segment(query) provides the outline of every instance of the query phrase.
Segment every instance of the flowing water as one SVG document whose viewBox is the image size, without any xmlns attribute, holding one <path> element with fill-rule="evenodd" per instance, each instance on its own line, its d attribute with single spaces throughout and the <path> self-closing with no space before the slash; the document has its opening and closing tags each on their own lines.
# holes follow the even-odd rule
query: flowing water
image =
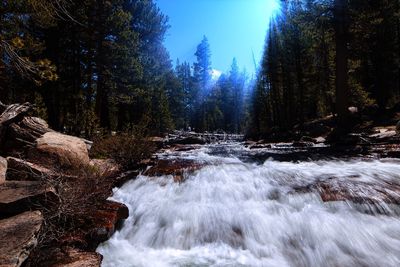
<svg viewBox="0 0 400 267">
<path fill-rule="evenodd" d="M 324 202 L 316 190 L 296 190 L 333 177 L 339 180 L 354 179 L 358 182 L 382 187 L 379 192 L 398 186 L 400 182 L 400 164 L 395 160 L 378 160 L 355 158 L 289 162 L 270 159 L 262 160 L 253 152 L 238 144 L 205 146 L 195 151 L 163 154 L 159 157 L 191 159 L 206 165 L 193 173 L 187 173 L 184 182 L 176 184 L 171 176 L 155 177 L 140 176 L 114 192 L 113 199 L 123 202 L 129 207 L 130 213 L 121 230 L 115 233 L 111 239 L 100 246 L 98 252 L 104 255 L 103 266 L 161 267 L 174 266 L 184 267 L 227 266 L 237 267 L 244 266 L 333 266 L 337 267 L 352 266 L 400 266 L 400 221 L 398 205 L 381 203 L 376 211 L 371 203 L 365 206 L 350 202 Z"/>
</svg>

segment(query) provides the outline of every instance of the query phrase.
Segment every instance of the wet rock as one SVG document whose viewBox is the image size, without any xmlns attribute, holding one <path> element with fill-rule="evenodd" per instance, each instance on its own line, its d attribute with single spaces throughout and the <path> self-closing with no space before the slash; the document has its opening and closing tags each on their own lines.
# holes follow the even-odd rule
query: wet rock
<svg viewBox="0 0 400 267">
<path fill-rule="evenodd" d="M 39 153 L 43 154 L 50 157 L 50 158 L 63 166 L 71 167 L 75 167 L 88 166 L 90 162 L 87 147 L 85 143 L 82 139 L 76 137 L 70 136 L 55 132 L 47 132 L 43 136 L 36 140 L 36 148 Z"/>
<path fill-rule="evenodd" d="M 57 204 L 59 200 L 53 187 L 43 184 L 39 182 L 29 181 L 7 181 L 0 186 L 0 216 L 4 216 L 17 214 L 28 210 L 37 209 L 45 205 L 48 209 L 52 205 Z"/>
<path fill-rule="evenodd" d="M 108 240 L 119 226 L 122 220 L 126 219 L 129 215 L 129 211 L 126 205 L 116 202 L 107 200 L 101 208 L 88 215 L 93 221 L 94 225 L 89 232 L 88 238 L 94 242 L 94 248 L 101 242 Z"/>
<path fill-rule="evenodd" d="M 204 167 L 205 165 L 204 163 L 200 163 L 192 160 L 182 159 L 175 159 L 173 160 L 165 159 L 158 160 L 156 165 L 144 172 L 144 175 L 150 176 L 154 176 L 173 175 L 175 182 L 182 182 L 184 177 L 184 172 L 191 173 Z"/>
<path fill-rule="evenodd" d="M 39 211 L 32 212 L 26 212 L 10 218 L 0 220 L 0 266 L 8 267 L 21 266 L 28 257 L 30 253 L 35 247 L 37 244 L 37 236 L 41 228 L 43 221 L 43 217 Z"/>
<path fill-rule="evenodd" d="M 59 251 L 52 253 L 53 263 L 43 264 L 48 267 L 101 267 L 102 255 L 96 252 L 91 252 L 83 251 L 70 247 L 66 247 Z"/>
<path fill-rule="evenodd" d="M 7 160 L 4 158 L 0 156 L 0 184 L 3 184 L 4 183 L 6 179 L 7 167 L 8 163 L 7 165 Z"/>
<path fill-rule="evenodd" d="M 256 142 L 254 141 L 248 140 L 244 142 L 243 141 L 243 145 L 246 147 L 251 147 L 251 146 L 256 144 Z"/>
<path fill-rule="evenodd" d="M 200 145 L 187 145 L 177 144 L 170 148 L 170 150 L 174 151 L 181 152 L 189 151 L 198 149 L 202 146 Z"/>
<path fill-rule="evenodd" d="M 357 181 L 357 177 L 350 177 L 345 180 L 333 178 L 319 183 L 315 186 L 324 202 L 339 201 L 350 201 L 359 204 L 371 204 L 373 205 L 381 203 L 394 204 L 400 204 L 400 185 L 381 185 L 373 184 Z"/>
<path fill-rule="evenodd" d="M 400 158 L 400 149 L 395 149 L 397 150 L 391 150 L 386 152 L 386 154 L 388 157 L 395 158 Z"/>
<path fill-rule="evenodd" d="M 270 144 L 257 143 L 248 147 L 251 149 L 268 149 L 272 148 L 272 145 Z"/>
<path fill-rule="evenodd" d="M 115 187 L 120 187 L 128 181 L 130 180 L 137 179 L 135 178 L 139 175 L 139 171 L 137 170 L 134 170 L 130 171 L 124 172 L 113 178 L 114 182 L 113 185 Z"/>
<path fill-rule="evenodd" d="M 206 144 L 206 141 L 204 139 L 197 137 L 186 137 L 184 138 L 180 138 L 172 140 L 171 139 L 168 143 L 171 145 L 179 144 L 184 145 L 193 145 L 195 144 L 202 145 Z"/>
<path fill-rule="evenodd" d="M 300 141 L 297 141 L 293 142 L 292 146 L 295 147 L 300 148 L 313 147 L 314 145 L 314 143 L 312 142 Z"/>
<path fill-rule="evenodd" d="M 7 175 L 7 180 L 22 181 L 38 181 L 58 175 L 54 171 L 37 164 L 29 162 L 25 160 L 12 157 L 8 157 L 7 160 L 8 164 Z"/>
</svg>

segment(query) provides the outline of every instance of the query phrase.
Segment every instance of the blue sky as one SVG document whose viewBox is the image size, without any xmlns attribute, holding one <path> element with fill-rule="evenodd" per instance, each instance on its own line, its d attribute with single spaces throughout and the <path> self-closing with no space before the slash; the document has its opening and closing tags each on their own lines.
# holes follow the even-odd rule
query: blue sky
<svg viewBox="0 0 400 267">
<path fill-rule="evenodd" d="M 241 68 L 246 68 L 247 73 L 251 74 L 255 72 L 252 54 L 253 50 L 257 63 L 261 60 L 266 33 L 271 16 L 277 9 L 276 0 L 156 0 L 162 12 L 169 17 L 169 23 L 171 27 L 168 32 L 166 37 L 165 44 L 174 63 L 178 57 L 182 61 L 186 61 L 193 62 L 195 59 L 194 55 L 197 44 L 202 40 L 203 35 L 206 35 L 210 44 L 212 55 L 212 67 L 220 71 L 225 72 L 229 70 L 233 57 L 237 58 L 238 63 Z"/>
</svg>

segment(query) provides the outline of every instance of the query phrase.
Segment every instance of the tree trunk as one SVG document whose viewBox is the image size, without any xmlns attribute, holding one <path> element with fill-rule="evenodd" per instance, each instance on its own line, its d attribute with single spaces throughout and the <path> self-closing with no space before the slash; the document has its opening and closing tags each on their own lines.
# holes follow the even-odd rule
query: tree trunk
<svg viewBox="0 0 400 267">
<path fill-rule="evenodd" d="M 334 22 L 336 45 L 336 110 L 338 117 L 338 126 L 346 128 L 348 125 L 348 113 L 349 102 L 348 73 L 348 4 L 348 0 L 334 0 Z"/>
</svg>

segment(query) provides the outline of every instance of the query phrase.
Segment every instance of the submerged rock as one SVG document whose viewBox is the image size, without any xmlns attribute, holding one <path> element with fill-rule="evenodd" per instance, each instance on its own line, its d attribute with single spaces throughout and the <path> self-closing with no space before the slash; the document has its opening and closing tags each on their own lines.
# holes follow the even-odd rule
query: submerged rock
<svg viewBox="0 0 400 267">
<path fill-rule="evenodd" d="M 350 178 L 345 181 L 337 179 L 330 179 L 324 182 L 319 183 L 315 186 L 319 192 L 321 197 L 324 202 L 337 201 L 350 201 L 359 204 L 375 204 L 382 203 L 393 204 L 400 205 L 400 185 L 391 185 L 387 187 L 380 185 L 366 183 L 364 182 L 354 181 Z"/>
<path fill-rule="evenodd" d="M 148 176 L 153 176 L 174 175 L 174 182 L 182 182 L 184 178 L 184 172 L 192 173 L 195 171 L 200 169 L 206 165 L 205 163 L 200 163 L 192 160 L 180 159 L 161 159 L 152 167 L 143 173 Z"/>
<path fill-rule="evenodd" d="M 31 251 L 34 249 L 37 244 L 37 237 L 43 222 L 43 217 L 39 211 L 35 211 L 33 212 L 26 212 L 10 218 L 0 220 L 0 266 L 14 267 L 21 266 L 28 257 Z"/>
</svg>

